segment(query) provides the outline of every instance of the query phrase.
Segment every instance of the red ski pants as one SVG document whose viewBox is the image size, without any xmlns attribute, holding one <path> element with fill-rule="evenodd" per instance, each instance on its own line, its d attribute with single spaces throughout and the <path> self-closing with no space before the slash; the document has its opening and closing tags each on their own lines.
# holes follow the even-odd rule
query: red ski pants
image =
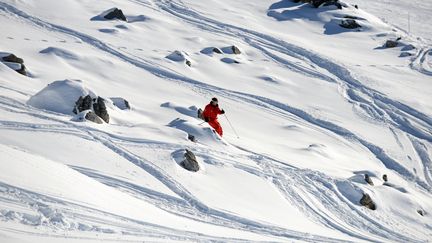
<svg viewBox="0 0 432 243">
<path fill-rule="evenodd" d="M 217 119 L 213 120 L 211 120 L 208 122 L 210 126 L 214 128 L 217 133 L 222 137 L 223 133 L 222 127 L 221 126 Z"/>
</svg>

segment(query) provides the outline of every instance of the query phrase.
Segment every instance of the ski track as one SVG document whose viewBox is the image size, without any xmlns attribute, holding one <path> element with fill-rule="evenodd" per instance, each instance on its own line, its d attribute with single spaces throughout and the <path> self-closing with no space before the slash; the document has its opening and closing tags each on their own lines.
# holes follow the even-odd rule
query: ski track
<svg viewBox="0 0 432 243">
<path fill-rule="evenodd" d="M 32 210 L 35 215 L 26 213 L 14 212 L 22 215 L 23 219 L 33 217 L 47 220 L 40 222 L 23 222 L 23 223 L 37 227 L 43 226 L 52 228 L 56 230 L 67 230 L 74 231 L 83 230 L 83 224 L 87 225 L 86 231 L 94 231 L 99 233 L 130 235 L 156 238 L 174 240 L 201 242 L 251 242 L 239 239 L 222 237 L 218 237 L 197 233 L 174 229 L 146 222 L 123 217 L 93 208 L 81 205 L 77 202 L 71 202 L 56 198 L 40 194 L 0 182 L 0 187 L 2 190 L 0 193 L 0 200 L 9 203 L 13 203 Z M 44 212 L 52 210 L 58 215 L 65 217 L 61 222 L 57 222 Z M 102 228 L 98 225 L 103 222 L 104 227 L 110 226 L 110 228 Z M 6 220 L 8 216 L 4 216 L 0 213 L 0 220 L 3 216 Z M 18 220 L 14 218 L 8 220 Z M 73 222 L 83 222 L 77 224 Z"/>
<path fill-rule="evenodd" d="M 72 127 L 87 135 L 86 137 L 92 141 L 98 142 L 125 159 L 143 169 L 170 189 L 186 202 L 189 207 L 193 209 L 194 214 L 198 213 L 203 215 L 207 218 L 211 217 L 214 221 L 204 221 L 222 226 L 244 230 L 251 232 L 278 237 L 313 242 L 318 240 L 321 242 L 345 242 L 340 240 L 302 232 L 298 232 L 262 223 L 251 220 L 234 215 L 215 209 L 210 208 L 191 194 L 188 190 L 152 162 L 144 159 L 115 144 L 108 138 L 111 134 L 92 128 L 77 125 L 72 122 L 64 121 L 41 114 L 37 114 L 38 110 L 23 104 L 20 107 L 26 111 L 21 112 L 29 115 L 33 114 L 40 119 L 46 118 L 47 120 L 65 124 L 67 126 Z M 17 129 L 22 125 L 25 130 L 28 126 L 32 126 L 36 131 L 44 126 L 33 126 L 33 124 L 17 123 L 13 124 Z M 10 128 L 12 124 L 6 123 L 4 127 L 0 127 L 0 129 Z M 19 106 L 16 100 L 14 103 L 17 109 Z M 185 215 L 181 213 L 177 210 L 177 215 Z M 83 175 L 89 175 L 88 172 Z M 140 194 L 142 197 L 146 194 Z M 83 171 L 78 169 L 77 171 Z M 165 195 L 163 198 L 166 199 Z"/>
<path fill-rule="evenodd" d="M 277 39 L 255 32 L 211 20 L 192 12 L 178 13 L 185 10 L 171 3 L 168 8 L 165 4 L 158 7 L 193 24 L 197 22 L 206 23 L 203 28 L 209 31 L 209 24 L 216 25 L 211 31 L 216 29 L 222 34 L 228 35 L 225 29 L 236 30 L 236 34 L 243 37 L 245 41 L 273 60 L 290 69 L 324 80 L 345 85 L 351 101 L 363 104 L 380 114 L 387 114 L 397 127 L 415 137 L 431 142 L 431 134 L 423 133 L 411 125 L 407 117 L 414 119 L 428 128 L 432 125 L 431 119 L 424 114 L 410 107 L 386 97 L 378 92 L 364 86 L 358 81 L 353 78 L 347 69 L 309 51 Z M 348 139 L 354 139 L 370 150 L 374 154 L 389 168 L 398 172 L 403 176 L 414 180 L 424 188 L 430 190 L 431 181 L 429 176 L 426 182 L 421 181 L 391 158 L 381 148 L 366 141 L 344 128 L 329 122 L 315 118 L 306 112 L 267 98 L 252 95 L 223 89 L 193 80 L 144 60 L 131 57 L 94 38 L 61 26 L 51 24 L 31 16 L 5 3 L 0 3 L 0 9 L 30 21 L 39 27 L 63 33 L 80 39 L 86 43 L 111 54 L 124 61 L 146 70 L 160 77 L 196 87 L 207 92 L 215 92 L 230 98 L 234 97 L 243 101 L 252 101 L 255 105 L 263 107 L 270 111 L 286 116 L 295 116 L 307 122 Z M 39 118 L 66 124 L 66 127 L 72 126 L 84 132 L 86 138 L 90 138 L 103 144 L 108 148 L 150 173 L 187 202 L 187 206 L 221 221 L 217 223 L 222 225 L 233 224 L 237 227 L 255 232 L 295 239 L 314 241 L 338 241 L 336 240 L 277 228 L 248 220 L 210 208 L 198 200 L 180 184 L 152 163 L 137 156 L 114 143 L 106 137 L 107 133 L 79 126 L 43 115 L 26 112 Z M 345 202 L 344 207 L 354 210 L 361 219 L 357 225 L 348 217 L 342 217 L 344 222 L 357 229 L 353 230 L 339 224 L 331 224 L 326 218 L 335 218 L 316 209 L 300 194 L 291 190 L 289 185 L 282 182 L 281 178 L 289 182 L 299 171 L 289 172 L 285 169 L 275 168 L 274 163 L 260 163 L 265 168 L 269 168 L 272 173 L 264 175 L 260 172 L 250 168 L 243 168 L 244 170 L 257 175 L 273 178 L 274 183 L 287 199 L 297 203 L 302 202 L 302 207 L 308 208 L 304 212 L 314 212 L 316 218 L 324 224 L 360 239 L 374 240 L 363 236 L 356 231 L 365 229 L 378 236 L 397 241 L 413 241 L 413 239 L 381 226 L 379 230 L 375 230 L 362 218 L 366 215 L 340 195 L 331 183 L 325 182 L 319 186 L 311 179 L 301 185 L 315 184 L 305 191 L 320 191 L 325 195 L 331 191 L 333 195 L 322 200 L 335 203 Z M 336 77 L 293 64 L 270 52 L 260 44 L 275 51 L 294 57 L 300 60 L 310 62 L 330 73 L 334 73 Z M 34 126 L 10 122 L 1 121 L 0 126 L 21 129 L 51 130 L 61 132 L 64 126 L 46 126 L 42 125 Z M 154 199 L 160 196 L 152 192 L 133 187 L 133 185 L 124 184 L 120 187 L 141 191 L 140 195 Z M 430 165 L 430 159 L 421 146 L 417 146 L 416 150 L 425 165 Z M 119 182 L 92 174 L 81 171 L 82 173 L 99 180 L 119 186 Z M 352 90 L 365 94 L 374 101 L 361 100 Z M 338 213 L 339 217 L 349 211 Z M 300 179 L 305 180 L 304 175 L 300 175 Z M 322 202 L 329 207 L 331 203 Z M 316 196 L 321 194 L 310 193 Z M 163 196 L 163 200 L 169 199 Z"/>
<path fill-rule="evenodd" d="M 356 238 L 376 242 L 377 240 L 363 235 L 359 230 L 366 230 L 386 239 L 413 241 L 413 239 L 401 235 L 383 226 L 379 227 L 385 231 L 375 230 L 379 223 L 371 224 L 374 220 L 368 217 L 357 208 L 342 197 L 332 185 L 333 179 L 321 174 L 325 178 L 317 184 L 318 178 L 308 179 L 314 172 L 307 170 L 303 171 L 279 161 L 257 154 L 247 156 L 261 166 L 261 170 L 236 163 L 234 155 L 232 162 L 235 167 L 257 176 L 265 178 L 271 178 L 274 184 L 283 194 L 286 199 L 291 202 L 307 215 L 314 212 L 310 217 L 327 227 L 333 228 Z M 48 121 L 54 121 L 66 124 L 59 127 L 73 127 L 83 133 L 88 134 L 87 139 L 101 143 L 114 152 L 140 167 L 153 176 L 182 198 L 182 200 L 129 183 L 77 167 L 72 168 L 107 185 L 131 192 L 134 196 L 143 197 L 157 206 L 173 214 L 213 224 L 263 234 L 307 241 L 334 242 L 338 240 L 292 231 L 277 227 L 266 225 L 210 208 L 196 198 L 176 181 L 151 162 L 139 157 L 115 144 L 111 139 L 125 141 L 122 137 L 118 137 L 96 129 L 76 125 L 72 122 L 67 122 L 47 117 Z M 300 184 L 304 191 L 317 198 L 329 209 L 334 205 L 343 203 L 345 210 L 339 209 L 338 215 L 350 215 L 350 217 L 341 217 L 348 226 L 331 222 L 328 218 L 336 220 L 335 216 L 330 216 L 324 211 L 316 210 L 314 205 L 309 204 L 297 191 L 292 190 L 290 185 L 294 183 Z M 44 132 L 50 132 L 43 126 L 33 126 L 33 124 L 17 123 L 10 122 L 5 124 L 7 129 L 12 125 L 18 128 L 32 126 L 37 131 L 42 128 Z M 21 109 L 26 109 L 29 115 L 39 110 L 23 105 Z M 138 139 L 126 139 L 127 143 L 144 144 Z M 357 217 L 353 218 L 353 212 L 357 212 Z M 270 173 L 265 173 L 261 171 L 272 171 Z M 317 190 L 318 186 L 325 189 Z M 37 116 L 42 119 L 44 115 Z M 157 146 L 163 145 L 157 142 Z M 20 106 L 15 102 L 16 107 Z M 198 150 L 197 155 L 201 156 Z M 206 153 L 203 149 L 201 153 Z M 349 227 L 354 227 L 354 230 Z"/>
<path fill-rule="evenodd" d="M 367 87 L 353 77 L 349 70 L 331 60 L 303 48 L 269 36 L 253 31 L 216 21 L 203 16 L 188 8 L 177 4 L 173 1 L 159 1 L 161 9 L 195 26 L 207 31 L 224 33 L 229 36 L 232 35 L 242 37 L 244 41 L 259 50 L 265 49 L 252 43 L 255 42 L 259 43 L 263 46 L 271 47 L 274 51 L 288 55 L 303 61 L 307 60 L 315 66 L 332 73 L 334 77 L 329 76 L 317 75 L 316 78 L 322 79 L 340 84 L 341 87 L 346 87 L 346 92 L 351 102 L 359 104 L 369 114 L 374 114 L 372 118 L 381 120 L 390 126 L 394 126 L 407 133 L 430 142 L 432 142 L 432 119 L 425 114 L 397 101 L 391 99 L 377 91 Z M 344 128 L 329 122 L 315 118 L 306 112 L 267 98 L 236 92 L 239 94 L 249 96 L 281 109 L 297 116 L 313 124 L 349 139 L 355 139 L 375 155 L 388 168 L 394 170 L 407 179 L 413 180 L 425 189 L 432 192 L 432 185 L 425 182 L 420 179 L 385 153 L 383 149 L 375 145 L 370 143 Z M 411 123 L 408 118 L 410 118 L 416 122 L 423 125 L 424 130 L 414 127 Z M 368 101 L 354 94 L 359 92 L 367 96 L 372 101 Z M 279 61 L 282 58 L 271 58 L 275 61 Z M 263 53 L 268 56 L 268 50 Z M 289 61 L 283 61 L 284 66 Z M 384 119 L 380 117 L 384 115 Z"/>
<path fill-rule="evenodd" d="M 432 66 L 429 66 L 428 62 L 430 57 L 427 56 L 430 56 L 432 53 L 432 49 L 430 48 L 424 48 L 419 51 L 418 52 L 416 57 L 411 60 L 414 60 L 410 63 L 410 67 L 415 70 L 426 75 L 431 76 L 432 76 Z"/>
</svg>

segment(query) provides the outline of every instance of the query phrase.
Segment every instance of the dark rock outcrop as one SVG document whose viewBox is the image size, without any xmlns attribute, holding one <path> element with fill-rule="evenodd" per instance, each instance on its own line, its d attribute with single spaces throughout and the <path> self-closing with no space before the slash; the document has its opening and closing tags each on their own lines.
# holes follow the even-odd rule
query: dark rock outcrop
<svg viewBox="0 0 432 243">
<path fill-rule="evenodd" d="M 350 19 L 346 19 L 342 20 L 340 24 L 339 25 L 344 28 L 350 29 L 354 29 L 362 27 L 361 26 L 361 25 L 357 23 L 358 22 L 354 19 L 348 18 Z"/>
<path fill-rule="evenodd" d="M 103 124 L 103 120 L 97 115 L 94 112 L 90 111 L 85 115 L 85 119 L 93 122 L 99 124 Z"/>
<path fill-rule="evenodd" d="M 239 48 L 233 45 L 231 48 L 232 52 L 237 55 L 240 54 L 241 54 L 241 52 Z"/>
<path fill-rule="evenodd" d="M 110 118 L 106 108 L 105 101 L 103 98 L 99 97 L 98 97 L 96 101 L 96 102 L 93 103 L 93 109 L 96 114 L 97 115 L 101 118 L 107 123 L 109 123 L 109 120 Z"/>
<path fill-rule="evenodd" d="M 186 59 L 185 61 L 186 65 L 188 65 L 190 68 L 192 65 L 191 61 Z"/>
<path fill-rule="evenodd" d="M 123 13 L 121 9 L 115 8 L 114 9 L 105 15 L 104 18 L 110 20 L 114 19 L 118 19 L 123 21 L 127 21 L 127 19 Z"/>
<path fill-rule="evenodd" d="M 2 57 L 2 60 L 6 62 L 10 62 L 22 64 L 24 63 L 23 59 L 18 57 L 13 54 L 9 54 L 9 55 Z"/>
<path fill-rule="evenodd" d="M 339 0 L 311 0 L 310 2 L 314 7 L 319 8 L 321 6 L 327 6 L 334 5 L 340 9 L 342 9 L 342 6 Z"/>
<path fill-rule="evenodd" d="M 27 76 L 27 70 L 24 64 L 24 60 L 11 53 L 0 53 L 1 57 L 1 62 L 2 62 L 10 68 L 23 75 Z"/>
<path fill-rule="evenodd" d="M 92 107 L 92 103 L 93 101 L 90 95 L 88 95 L 84 97 L 81 96 L 75 103 L 76 104 L 73 110 L 73 113 L 77 114 L 81 112 L 86 110 L 90 110 Z"/>
<path fill-rule="evenodd" d="M 425 216 L 425 212 L 423 210 L 419 209 L 418 211 L 417 209 L 417 213 L 422 216 Z"/>
<path fill-rule="evenodd" d="M 194 135 L 188 134 L 188 139 L 193 142 L 196 142 L 197 141 Z"/>
<path fill-rule="evenodd" d="M 361 205 L 366 207 L 372 210 L 376 210 L 376 206 L 371 197 L 366 193 L 364 193 L 362 198 L 360 199 L 360 203 Z"/>
<path fill-rule="evenodd" d="M 393 48 L 398 46 L 399 44 L 400 43 L 396 40 L 387 40 L 385 44 L 384 45 L 385 48 Z"/>
<path fill-rule="evenodd" d="M 222 51 L 218 48 L 214 47 L 212 50 L 213 52 L 218 54 L 222 54 Z"/>
<path fill-rule="evenodd" d="M 186 149 L 186 153 L 184 154 L 185 158 L 181 163 L 181 166 L 185 168 L 185 169 L 190 171 L 197 172 L 200 168 L 195 156 L 190 150 Z"/>
<path fill-rule="evenodd" d="M 88 95 L 84 97 L 81 96 L 75 103 L 76 104 L 73 110 L 73 113 L 77 114 L 83 111 L 88 110 L 92 110 L 92 113 L 96 115 L 100 118 L 107 123 L 109 123 L 110 118 L 106 108 L 105 101 L 103 98 L 99 97 L 95 99 L 94 99 L 89 95 Z M 89 117 L 93 116 L 94 115 L 90 114 Z"/>
<path fill-rule="evenodd" d="M 365 174 L 365 178 L 364 178 L 366 182 L 370 185 L 374 186 L 374 184 L 369 175 L 367 174 Z"/>
</svg>

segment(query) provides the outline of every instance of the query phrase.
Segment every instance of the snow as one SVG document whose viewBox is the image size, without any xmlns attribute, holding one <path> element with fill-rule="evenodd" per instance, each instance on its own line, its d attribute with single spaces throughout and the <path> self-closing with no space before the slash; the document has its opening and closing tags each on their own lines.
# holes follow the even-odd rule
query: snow
<svg viewBox="0 0 432 243">
<path fill-rule="evenodd" d="M 426 1 L 362 1 L 356 10 L 353 0 L 341 10 L 331 6 L 317 9 L 305 4 L 285 0 L 245 1 L 210 0 L 206 1 L 177 0 L 79 1 L 21 1 L 8 0 L 0 2 L 1 39 L 0 53 L 12 53 L 23 59 L 30 74 L 27 78 L 0 62 L 0 242 L 210 242 L 428 242 L 432 237 L 432 75 L 430 31 L 426 20 L 432 8 Z M 98 124 L 84 120 L 85 112 L 75 115 L 72 111 L 77 98 L 87 95 L 104 97 L 111 123 Z M 209 125 L 196 117 L 198 109 L 204 107 L 215 95 L 227 115 L 219 117 L 225 136 L 219 137 Z M 186 148 L 195 154 L 201 169 L 196 173 L 180 167 Z M 110 20 L 98 21 L 104 13 L 114 7 L 121 8 L 129 21 Z M 369 194 L 378 207 L 373 211 L 359 205 L 363 193 Z M 351 30 L 338 25 L 353 16 L 362 27 Z M 402 37 L 400 46 L 388 49 L 383 48 L 385 41 Z M 405 26 L 402 11 L 412 12 L 411 31 Z M 366 173 L 375 185 L 369 185 L 364 179 Z M 242 54 L 233 54 L 232 46 L 238 47 Z M 389 177 L 388 183 L 382 180 L 384 173 Z M 131 103 L 131 109 L 127 109 L 125 100 Z"/>
</svg>

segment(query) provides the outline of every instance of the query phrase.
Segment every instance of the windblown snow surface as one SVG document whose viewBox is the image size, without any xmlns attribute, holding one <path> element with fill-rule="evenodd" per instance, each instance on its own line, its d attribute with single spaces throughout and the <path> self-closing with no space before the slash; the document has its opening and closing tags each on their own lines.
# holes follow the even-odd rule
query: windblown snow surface
<svg viewBox="0 0 432 243">
<path fill-rule="evenodd" d="M 432 240 L 432 53 L 428 37 L 410 36 L 403 24 L 393 23 L 372 5 L 375 16 L 365 11 L 360 0 L 359 10 L 350 5 L 340 10 L 330 6 L 317 9 L 308 5 L 285 0 L 208 0 L 204 1 L 188 0 L 1 0 L 0 5 L 0 51 L 13 53 L 24 59 L 29 75 L 24 77 L 0 62 L 0 242 L 338 242 L 427 242 Z M 71 112 L 77 97 L 88 94 L 105 98 L 111 119 L 109 125 L 84 122 Z M 223 138 L 216 136 L 208 125 L 195 118 L 197 109 L 206 105 L 216 95 L 227 115 L 219 118 L 224 130 Z M 426 16 L 418 26 L 431 28 L 430 5 L 414 5 L 425 1 L 377 1 L 384 7 L 383 14 L 413 7 L 411 12 Z M 196 173 L 185 170 L 180 165 L 186 148 L 195 153 L 201 169 Z M 114 7 L 122 9 L 129 21 L 103 21 L 100 14 Z M 362 28 L 354 30 L 342 29 L 338 23 L 348 15 L 356 17 Z M 378 207 L 374 211 L 359 205 L 363 193 L 369 194 Z M 382 48 L 385 41 L 402 37 L 400 46 L 389 49 Z M 131 109 L 118 108 L 119 96 L 129 101 Z M 364 174 L 370 175 L 374 185 L 366 184 Z M 237 55 L 230 51 L 233 44 L 242 51 Z M 196 137 L 195 143 L 188 140 L 188 133 Z M 222 50 L 221 54 L 213 52 L 213 47 Z M 385 173 L 389 177 L 386 184 L 382 178 Z"/>
</svg>

